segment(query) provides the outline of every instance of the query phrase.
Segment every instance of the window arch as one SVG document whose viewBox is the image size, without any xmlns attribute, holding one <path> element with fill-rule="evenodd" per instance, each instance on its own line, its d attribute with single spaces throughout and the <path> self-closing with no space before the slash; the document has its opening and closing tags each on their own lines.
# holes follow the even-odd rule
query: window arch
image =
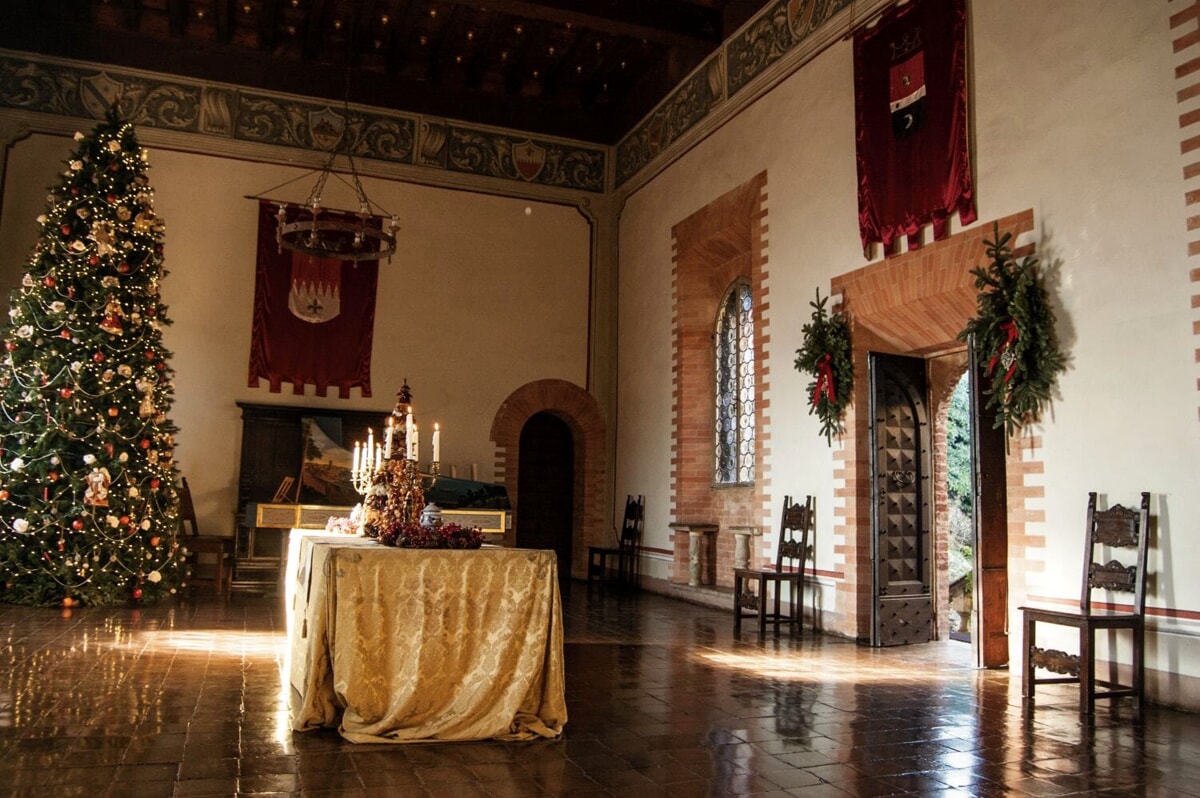
<svg viewBox="0 0 1200 798">
<path fill-rule="evenodd" d="M 750 280 L 740 279 L 730 287 L 720 305 L 716 323 L 715 372 L 715 483 L 746 483 L 754 480 L 755 430 L 755 379 L 753 301 Z"/>
</svg>

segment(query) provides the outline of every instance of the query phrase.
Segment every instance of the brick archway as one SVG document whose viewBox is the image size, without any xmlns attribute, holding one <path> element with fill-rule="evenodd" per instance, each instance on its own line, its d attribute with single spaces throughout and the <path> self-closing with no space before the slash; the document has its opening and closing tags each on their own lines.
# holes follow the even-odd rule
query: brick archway
<svg viewBox="0 0 1200 798">
<path fill-rule="evenodd" d="M 835 494 L 847 497 L 844 505 L 835 509 L 835 552 L 846 564 L 843 579 L 837 583 L 837 610 L 826 619 L 826 628 L 859 640 L 870 638 L 872 561 L 869 555 L 871 531 L 867 351 L 878 351 L 929 358 L 962 349 L 956 335 L 977 311 L 976 291 L 970 269 L 986 261 L 983 241 L 993 233 L 990 221 L 919 249 L 833 278 L 830 293 L 843 295 L 843 310 L 850 316 L 853 327 L 855 374 L 854 400 L 846 415 L 846 432 L 834 454 L 836 470 Z M 1039 566 L 1026 561 L 1025 554 L 1042 540 L 1028 526 L 1042 521 L 1042 512 L 1027 503 L 1041 495 L 1039 486 L 1026 484 L 1026 477 L 1041 473 L 1040 437 L 1025 435 L 1013 438 L 1006 464 L 1008 507 L 1008 562 L 1021 568 L 1010 568 L 1013 597 L 1018 600 L 1026 593 L 1023 575 Z M 963 363 L 951 359 L 933 370 L 932 396 L 941 400 L 961 374 Z M 1001 230 L 1018 235 L 1033 230 L 1033 211 L 1028 210 L 996 220 Z M 944 458 L 944 435 L 937 443 Z M 945 550 L 939 547 L 938 558 L 945 558 Z"/>
<path fill-rule="evenodd" d="M 581 578 L 585 575 L 587 546 L 602 544 L 610 539 L 605 535 L 604 484 L 605 473 L 604 420 L 595 398 L 584 389 L 566 380 L 548 379 L 528 383 L 511 393 L 500 406 L 493 420 L 490 436 L 496 447 L 496 475 L 506 486 L 515 516 L 520 514 L 520 498 L 518 494 L 518 465 L 520 461 L 520 435 L 529 419 L 537 413 L 547 412 L 564 421 L 571 430 L 575 452 L 571 575 Z M 515 531 L 510 530 L 504 542 L 508 545 L 515 544 Z"/>
</svg>

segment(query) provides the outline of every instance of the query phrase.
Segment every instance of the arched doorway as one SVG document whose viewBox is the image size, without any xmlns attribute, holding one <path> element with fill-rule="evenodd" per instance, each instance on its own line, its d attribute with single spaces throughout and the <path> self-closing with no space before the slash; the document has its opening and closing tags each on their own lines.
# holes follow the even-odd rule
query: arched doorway
<svg viewBox="0 0 1200 798">
<path fill-rule="evenodd" d="M 586 554 L 588 545 L 608 545 L 611 538 L 612 515 L 611 494 L 606 494 L 605 424 L 597 402 L 586 390 L 565 380 L 549 379 L 530 382 L 513 391 L 500 406 L 492 424 L 491 436 L 497 447 L 496 473 L 507 489 L 517 526 L 524 507 L 521 492 L 521 437 L 529 420 L 539 413 L 548 413 L 571 429 L 574 460 L 572 464 L 573 484 L 571 492 L 573 519 L 570 529 L 573 536 L 571 549 L 572 561 L 561 569 L 561 575 L 582 578 L 586 575 Z M 505 545 L 517 545 L 515 527 L 506 536 Z"/>
<path fill-rule="evenodd" d="M 530 417 L 521 430 L 519 441 L 518 482 L 519 509 L 516 520 L 516 546 L 524 548 L 553 549 L 557 555 L 560 577 L 567 578 L 571 569 L 574 505 L 574 443 L 571 430 L 566 422 L 549 412 L 539 412 Z"/>
</svg>

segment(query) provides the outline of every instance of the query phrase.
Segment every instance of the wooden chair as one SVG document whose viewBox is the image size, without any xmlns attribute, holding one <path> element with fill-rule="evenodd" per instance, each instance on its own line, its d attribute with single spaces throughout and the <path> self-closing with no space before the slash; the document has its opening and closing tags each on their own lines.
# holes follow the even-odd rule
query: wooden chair
<svg viewBox="0 0 1200 798">
<path fill-rule="evenodd" d="M 810 542 L 810 534 L 815 528 L 814 497 L 806 496 L 805 504 L 793 503 L 790 496 L 785 496 L 780 527 L 780 537 L 774 570 L 744 568 L 734 569 L 734 633 L 739 634 L 743 617 L 758 617 L 759 637 L 765 635 L 766 625 L 771 622 L 777 635 L 781 624 L 786 624 L 791 632 L 800 631 L 803 614 L 803 596 L 804 574 Z M 781 605 L 782 593 L 785 585 L 789 592 L 788 610 L 784 612 Z M 756 592 L 750 592 L 748 588 L 751 583 L 757 583 Z"/>
<path fill-rule="evenodd" d="M 623 585 L 635 585 L 637 581 L 638 548 L 644 524 L 644 496 L 640 495 L 635 498 L 629 494 L 626 503 L 617 547 L 589 546 L 587 578 L 589 585 L 594 577 L 602 581 L 608 577 L 610 558 L 615 559 L 617 564 L 617 581 Z"/>
<path fill-rule="evenodd" d="M 1037 684 L 1076 683 L 1080 684 L 1080 714 L 1093 715 L 1096 700 L 1132 696 L 1137 717 L 1141 718 L 1144 700 L 1144 618 L 1146 565 L 1149 530 L 1149 493 L 1142 492 L 1140 510 L 1129 509 L 1117 504 L 1104 511 L 1096 510 L 1096 495 L 1093 491 L 1088 500 L 1081 599 L 1079 610 L 1060 610 L 1023 607 L 1023 697 L 1032 709 Z M 1118 681 L 1115 675 L 1108 679 L 1099 678 L 1095 671 L 1095 645 L 1097 632 L 1102 630 L 1130 630 L 1132 639 L 1132 663 L 1129 684 Z M 1038 623 L 1071 627 L 1078 630 L 1080 652 L 1076 655 L 1037 646 L 1036 633 Z M 1093 591 L 1116 591 L 1131 594 L 1131 606 L 1125 610 L 1093 605 Z M 1038 667 L 1061 676 L 1037 678 Z"/>
<path fill-rule="evenodd" d="M 187 549 L 185 561 L 192 573 L 188 583 L 194 587 L 212 587 L 219 595 L 227 596 L 231 588 L 233 571 L 234 549 L 234 539 L 230 537 L 200 535 L 195 511 L 187 479 L 184 477 L 178 490 L 180 502 L 180 545 Z M 200 555 L 211 555 L 216 559 L 211 576 L 200 576 Z M 184 536 L 184 526 L 190 523 L 192 534 Z"/>
</svg>

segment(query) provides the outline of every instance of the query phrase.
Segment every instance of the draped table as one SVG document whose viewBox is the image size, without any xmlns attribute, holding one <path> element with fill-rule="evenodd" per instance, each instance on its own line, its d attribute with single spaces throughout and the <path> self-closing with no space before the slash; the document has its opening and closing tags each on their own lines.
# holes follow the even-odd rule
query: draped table
<svg viewBox="0 0 1200 798">
<path fill-rule="evenodd" d="M 293 529 L 285 574 L 290 658 L 288 665 L 293 726 L 298 732 L 334 726 L 351 742 L 397 742 L 556 737 L 566 722 L 562 618 L 554 551 L 486 547 L 476 550 L 429 550 L 390 548 L 368 539 Z"/>
</svg>

